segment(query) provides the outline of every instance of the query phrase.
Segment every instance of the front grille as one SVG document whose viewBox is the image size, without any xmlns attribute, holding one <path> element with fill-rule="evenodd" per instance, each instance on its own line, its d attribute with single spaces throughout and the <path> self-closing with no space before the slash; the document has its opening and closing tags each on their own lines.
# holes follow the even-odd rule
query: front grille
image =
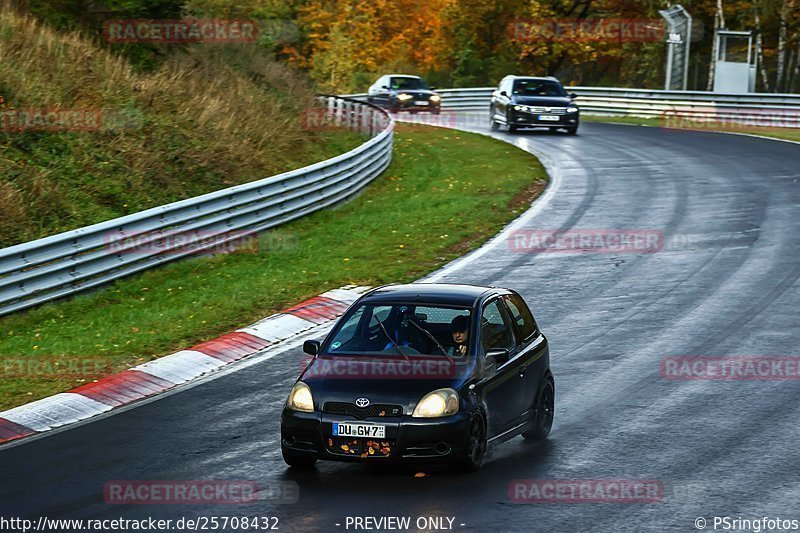
<svg viewBox="0 0 800 533">
<path fill-rule="evenodd" d="M 401 405 L 385 404 L 372 404 L 364 408 L 361 408 L 352 403 L 344 402 L 326 402 L 323 406 L 323 412 L 330 414 L 352 416 L 359 419 L 363 419 L 369 417 L 397 417 L 403 415 L 403 409 Z"/>
<path fill-rule="evenodd" d="M 543 114 L 562 115 L 566 114 L 566 107 L 553 107 L 548 110 L 544 107 L 533 107 L 529 106 L 522 109 L 530 113 L 539 114 Z"/>
</svg>

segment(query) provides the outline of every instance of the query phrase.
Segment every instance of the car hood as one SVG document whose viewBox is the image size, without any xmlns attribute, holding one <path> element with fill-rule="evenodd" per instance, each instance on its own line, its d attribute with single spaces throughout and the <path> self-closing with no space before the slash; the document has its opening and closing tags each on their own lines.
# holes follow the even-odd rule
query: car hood
<svg viewBox="0 0 800 533">
<path fill-rule="evenodd" d="M 526 97 L 516 96 L 512 99 L 514 104 L 537 106 L 554 107 L 565 107 L 570 105 L 574 105 L 573 101 L 568 97 Z"/>
<path fill-rule="evenodd" d="M 311 389 L 316 407 L 320 409 L 325 402 L 341 402 L 354 403 L 357 398 L 366 398 L 372 403 L 403 405 L 405 413 L 410 413 L 418 401 L 426 394 L 434 390 L 447 387 L 458 390 L 474 371 L 474 358 L 466 362 L 452 362 L 443 356 L 429 357 L 419 357 L 411 356 L 407 358 L 387 356 L 333 356 L 322 355 L 313 358 L 300 376 L 300 380 L 307 384 Z"/>
</svg>

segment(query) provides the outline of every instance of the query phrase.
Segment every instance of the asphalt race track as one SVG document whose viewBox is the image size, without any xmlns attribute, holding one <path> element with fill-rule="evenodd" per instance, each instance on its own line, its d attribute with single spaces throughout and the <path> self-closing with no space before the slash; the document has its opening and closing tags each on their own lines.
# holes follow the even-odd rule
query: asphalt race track
<svg viewBox="0 0 800 533">
<path fill-rule="evenodd" d="M 452 517 L 456 531 L 695 531 L 695 518 L 716 516 L 800 519 L 800 380 L 679 381 L 662 378 L 659 365 L 664 356 L 705 355 L 800 355 L 800 145 L 741 136 L 618 125 L 582 124 L 578 137 L 542 132 L 492 134 L 540 155 L 558 173 L 551 199 L 523 222 L 522 229 L 656 229 L 664 233 L 664 248 L 656 253 L 527 253 L 511 250 L 501 237 L 488 253 L 443 272 L 441 281 L 510 286 L 524 294 L 549 340 L 556 383 L 556 422 L 547 445 L 531 445 L 518 437 L 497 449 L 477 474 L 453 475 L 440 468 L 427 469 L 427 477 L 414 478 L 415 468 L 375 472 L 358 465 L 323 463 L 313 472 L 289 471 L 279 456 L 279 412 L 304 357 L 299 347 L 240 366 L 236 370 L 137 407 L 28 442 L 0 449 L 0 516 L 64 518 L 278 516 L 281 531 L 344 531 L 347 516 L 438 516 Z M 261 487 L 298 487 L 297 503 L 268 500 L 248 505 L 188 506 L 166 505 L 108 505 L 102 491 L 108 480 L 168 480 L 219 479 L 256 481 Z M 512 503 L 508 486 L 514 479 L 658 479 L 664 486 L 664 496 L 656 503 Z"/>
</svg>

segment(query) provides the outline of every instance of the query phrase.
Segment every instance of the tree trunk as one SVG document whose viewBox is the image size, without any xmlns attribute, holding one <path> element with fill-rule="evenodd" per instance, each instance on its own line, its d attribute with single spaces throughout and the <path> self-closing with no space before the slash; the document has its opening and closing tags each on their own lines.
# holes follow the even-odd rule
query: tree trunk
<svg viewBox="0 0 800 533">
<path fill-rule="evenodd" d="M 756 41 L 756 47 L 757 61 L 759 62 L 762 84 L 764 92 L 769 92 L 769 80 L 767 76 L 767 71 L 764 59 L 762 35 L 760 14 L 759 13 L 759 5 L 756 0 L 753 5 L 755 20 L 755 26 L 757 34 Z"/>
<path fill-rule="evenodd" d="M 783 0 L 780 12 L 780 23 L 778 41 L 777 70 L 776 75 L 775 92 L 780 92 L 783 88 L 786 60 L 786 48 L 787 26 L 787 0 Z"/>
<path fill-rule="evenodd" d="M 789 90 L 786 92 L 796 92 L 795 88 L 798 81 L 800 81 L 800 45 L 799 43 L 796 52 L 795 66 L 792 73 L 790 82 L 787 88 Z"/>
<path fill-rule="evenodd" d="M 716 12 L 714 22 L 714 34 L 712 48 L 711 60 L 709 66 L 709 73 L 707 86 L 706 90 L 709 91 L 713 90 L 715 71 L 715 65 L 718 53 L 717 44 L 717 34 L 718 30 L 725 27 L 723 4 L 723 0 L 717 0 L 716 5 Z"/>
</svg>

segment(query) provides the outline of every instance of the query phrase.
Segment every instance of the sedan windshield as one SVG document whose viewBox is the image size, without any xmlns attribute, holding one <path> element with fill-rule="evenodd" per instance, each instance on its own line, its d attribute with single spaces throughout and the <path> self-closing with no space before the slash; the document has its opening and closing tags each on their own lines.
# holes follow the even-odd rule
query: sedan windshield
<svg viewBox="0 0 800 533">
<path fill-rule="evenodd" d="M 427 85 L 422 79 L 414 77 L 391 77 L 391 89 L 398 90 L 422 90 L 427 89 Z"/>
<path fill-rule="evenodd" d="M 322 349 L 333 355 L 383 354 L 390 355 L 424 355 L 439 356 L 457 359 L 468 356 L 470 315 L 470 310 L 465 308 L 385 303 L 387 304 L 364 304 L 358 307 L 346 320 L 339 324 L 332 337 L 330 344 Z"/>
<path fill-rule="evenodd" d="M 519 96 L 542 97 L 561 97 L 566 96 L 566 92 L 560 84 L 554 81 L 546 80 L 528 80 L 523 79 L 514 81 L 513 94 Z"/>
</svg>

